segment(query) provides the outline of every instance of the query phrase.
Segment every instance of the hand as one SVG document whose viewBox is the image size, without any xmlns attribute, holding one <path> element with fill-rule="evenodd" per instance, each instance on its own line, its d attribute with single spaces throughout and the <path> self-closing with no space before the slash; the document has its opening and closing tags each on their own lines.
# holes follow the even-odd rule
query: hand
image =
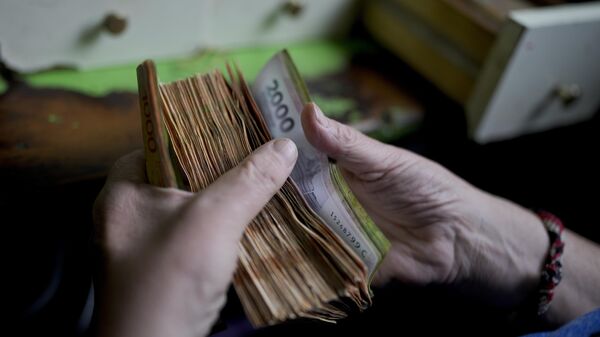
<svg viewBox="0 0 600 337">
<path fill-rule="evenodd" d="M 225 295 L 236 267 L 239 242 L 246 226 L 280 188 L 292 170 L 297 154 L 296 146 L 289 140 L 281 139 L 264 144 L 238 166 L 228 172 L 203 191 L 195 194 L 179 190 L 154 187 L 145 183 L 143 152 L 136 152 L 120 159 L 115 165 L 94 206 L 94 217 L 100 242 L 106 257 L 106 280 L 99 319 L 100 334 L 115 336 L 195 336 L 207 334 L 225 301 Z"/>
<path fill-rule="evenodd" d="M 364 135 L 353 129 L 325 117 L 316 105 L 308 104 L 302 114 L 302 122 L 305 134 L 312 145 L 335 159 L 352 190 L 365 209 L 391 242 L 391 247 L 377 275 L 380 282 L 393 278 L 405 282 L 420 285 L 432 283 L 454 285 L 471 290 L 477 296 L 489 297 L 491 301 L 506 306 L 516 305 L 536 286 L 548 245 L 547 234 L 534 214 L 506 201 L 487 194 L 477 189 L 434 162 L 402 149 L 381 143 Z"/>
</svg>

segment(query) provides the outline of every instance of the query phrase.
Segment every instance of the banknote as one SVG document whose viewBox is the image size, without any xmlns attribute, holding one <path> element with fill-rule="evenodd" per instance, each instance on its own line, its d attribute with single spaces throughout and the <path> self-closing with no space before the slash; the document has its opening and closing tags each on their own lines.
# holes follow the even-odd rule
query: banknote
<svg viewBox="0 0 600 337">
<path fill-rule="evenodd" d="M 284 50 L 276 54 L 263 68 L 254 82 L 251 89 L 272 137 L 277 138 L 285 137 L 294 141 L 298 148 L 298 161 L 291 175 L 292 180 L 297 186 L 308 204 L 324 221 L 360 258 L 366 266 L 371 277 L 389 248 L 389 242 L 382 234 L 352 193 L 335 164 L 330 163 L 326 155 L 313 147 L 305 137 L 301 122 L 301 113 L 306 103 L 310 102 L 309 93 L 288 52 Z"/>
<path fill-rule="evenodd" d="M 239 243 L 239 261 L 233 280 L 234 288 L 251 323 L 256 327 L 275 324 L 290 319 L 302 317 L 334 322 L 345 317 L 353 309 L 365 310 L 371 303 L 370 280 L 390 245 L 357 200 L 344 179 L 340 169 L 306 140 L 300 118 L 304 106 L 310 99 L 307 89 L 287 52 L 283 51 L 274 56 L 262 70 L 250 91 L 239 69 L 226 66 L 230 81 L 218 70 L 172 82 L 159 84 L 154 64 L 148 60 L 138 67 L 139 96 L 143 135 L 146 150 L 147 176 L 152 184 L 164 187 L 174 187 L 193 192 L 201 192 L 226 172 L 240 163 L 254 150 L 272 138 L 285 137 L 292 139 L 299 148 L 298 160 L 290 178 L 248 226 Z"/>
</svg>

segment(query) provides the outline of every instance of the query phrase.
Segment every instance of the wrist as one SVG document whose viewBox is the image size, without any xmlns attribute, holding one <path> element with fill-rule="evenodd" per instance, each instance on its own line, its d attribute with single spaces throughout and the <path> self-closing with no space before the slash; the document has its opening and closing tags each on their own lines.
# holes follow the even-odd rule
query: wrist
<svg viewBox="0 0 600 337">
<path fill-rule="evenodd" d="M 464 253 L 462 273 L 458 278 L 462 290 L 469 294 L 506 309 L 515 308 L 525 301 L 539 283 L 541 270 L 549 248 L 548 235 L 541 221 L 534 213 L 504 199 L 490 195 L 482 191 L 474 189 L 467 204 L 470 206 L 456 240 Z"/>
</svg>

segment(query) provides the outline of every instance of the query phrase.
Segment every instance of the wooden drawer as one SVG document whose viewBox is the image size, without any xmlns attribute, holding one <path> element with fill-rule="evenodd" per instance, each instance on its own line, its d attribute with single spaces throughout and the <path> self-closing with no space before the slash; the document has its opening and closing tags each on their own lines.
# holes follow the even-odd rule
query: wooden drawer
<svg viewBox="0 0 600 337">
<path fill-rule="evenodd" d="M 293 1 L 271 0 L 175 0 L 171 1 L 153 0 L 103 0 L 99 1 L 63 0 L 25 1 L 11 0 L 0 3 L 0 56 L 9 67 L 17 71 L 28 72 L 55 67 L 72 67 L 82 69 L 124 63 L 138 62 L 143 59 L 185 56 L 206 48 L 227 48 L 253 46 L 260 44 L 285 43 L 328 36 L 343 33 L 352 21 L 356 0 L 315 0 Z M 105 21 L 111 13 L 115 15 L 112 20 Z M 124 29 L 119 32 L 119 24 L 124 24 Z M 110 32 L 107 26 L 112 26 L 114 33 Z"/>
</svg>

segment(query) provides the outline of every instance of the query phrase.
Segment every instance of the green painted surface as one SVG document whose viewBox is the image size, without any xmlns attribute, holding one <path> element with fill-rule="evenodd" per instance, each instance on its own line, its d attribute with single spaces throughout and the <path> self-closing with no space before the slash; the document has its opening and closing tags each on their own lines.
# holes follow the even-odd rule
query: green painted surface
<svg viewBox="0 0 600 337">
<path fill-rule="evenodd" d="M 356 109 L 357 105 L 355 101 L 349 98 L 343 97 L 327 97 L 316 94 L 311 95 L 311 97 L 316 104 L 326 113 L 328 117 L 335 118 L 342 118 L 347 111 Z"/>
<path fill-rule="evenodd" d="M 224 69 L 225 62 L 230 60 L 237 62 L 247 79 L 251 81 L 255 78 L 262 67 L 271 56 L 281 49 L 287 48 L 300 72 L 306 78 L 317 76 L 341 70 L 347 63 L 353 51 L 364 46 L 354 42 L 341 42 L 322 40 L 290 45 L 273 45 L 266 47 L 247 48 L 228 51 L 222 50 L 208 50 L 189 58 L 173 60 L 155 60 L 160 81 L 167 82 L 183 78 L 194 74 L 208 71 L 217 68 Z M 137 92 L 137 82 L 135 70 L 137 63 L 83 71 L 71 70 L 54 70 L 25 76 L 27 82 L 34 87 L 50 87 L 74 90 L 91 95 L 101 96 L 113 91 L 126 91 Z"/>
</svg>

